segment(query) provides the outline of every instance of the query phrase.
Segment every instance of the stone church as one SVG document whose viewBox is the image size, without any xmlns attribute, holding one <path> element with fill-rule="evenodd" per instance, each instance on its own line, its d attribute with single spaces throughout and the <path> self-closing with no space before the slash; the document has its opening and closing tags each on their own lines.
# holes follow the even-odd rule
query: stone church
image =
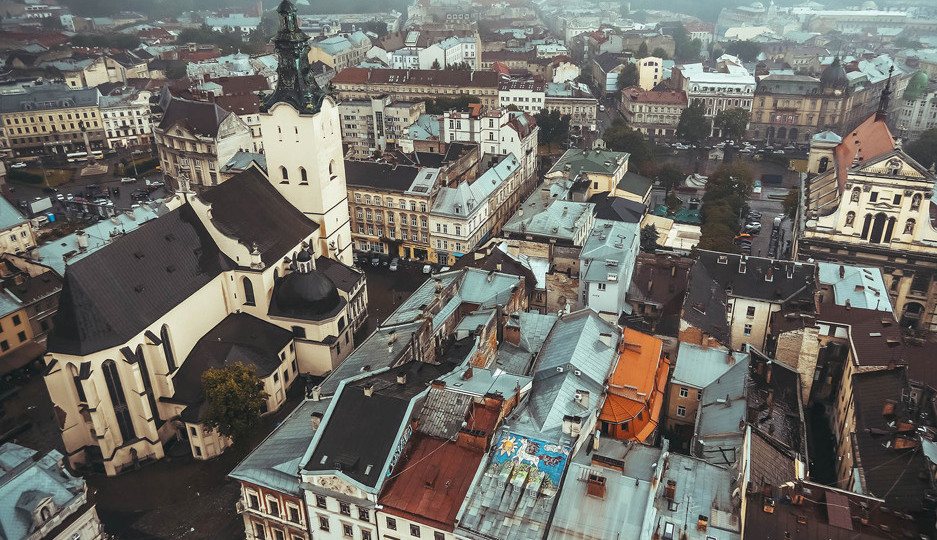
<svg viewBox="0 0 937 540">
<path fill-rule="evenodd" d="M 285 402 L 288 389 L 304 374 L 321 375 L 339 365 L 355 346 L 353 334 L 367 316 L 365 276 L 352 267 L 346 191 L 337 106 L 316 84 L 306 59 L 307 37 L 297 28 L 294 7 L 286 0 L 279 6 L 280 28 L 275 40 L 279 61 L 279 83 L 266 102 L 262 119 L 269 175 L 255 164 L 214 188 L 196 195 L 184 181 L 175 195 L 161 202 L 159 217 L 115 239 L 67 267 L 54 332 L 49 336 L 45 378 L 71 465 L 117 474 L 146 462 L 163 458 L 171 444 L 179 445 L 200 460 L 222 453 L 232 441 L 202 426 L 199 420 L 206 405 L 200 378 L 207 369 L 238 362 L 254 366 L 267 394 L 266 411 L 275 411 Z"/>
</svg>

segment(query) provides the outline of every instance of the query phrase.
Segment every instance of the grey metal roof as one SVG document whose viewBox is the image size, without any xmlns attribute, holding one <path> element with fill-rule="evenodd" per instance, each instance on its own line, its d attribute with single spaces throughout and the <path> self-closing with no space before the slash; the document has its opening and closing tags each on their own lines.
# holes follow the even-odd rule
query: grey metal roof
<svg viewBox="0 0 937 540">
<path fill-rule="evenodd" d="M 20 213 L 18 209 L 9 202 L 6 198 L 0 197 L 0 230 L 5 230 L 26 222 L 26 218 Z"/>
<path fill-rule="evenodd" d="M 17 311 L 23 307 L 23 304 L 19 301 L 9 292 L 3 289 L 0 293 L 0 317 L 4 317 Z"/>
<path fill-rule="evenodd" d="M 641 531 L 651 526 L 645 522 L 648 502 L 653 499 L 655 492 L 652 482 L 655 476 L 655 465 L 662 459 L 663 450 L 652 446 L 638 445 L 613 439 L 602 439 L 598 450 L 592 453 L 581 451 L 571 460 L 549 532 L 550 540 L 597 539 L 617 540 L 625 538 L 643 538 Z M 590 474 L 605 478 L 605 496 L 601 498 L 587 495 L 587 481 Z M 624 471 L 606 468 L 593 462 L 593 455 L 622 461 Z"/>
<path fill-rule="evenodd" d="M 851 266 L 821 261 L 817 263 L 818 267 L 818 281 L 820 285 L 827 285 L 832 287 L 834 292 L 834 302 L 842 306 L 849 305 L 853 307 L 883 311 L 892 312 L 891 302 L 882 277 L 880 268 Z"/>
<path fill-rule="evenodd" d="M 511 315 L 506 325 L 519 327 L 520 331 L 519 345 L 515 345 L 505 340 L 498 349 L 495 365 L 509 373 L 527 375 L 532 371 L 534 358 L 538 355 L 543 344 L 558 318 L 556 314 L 541 314 L 533 312 L 518 312 Z"/>
<path fill-rule="evenodd" d="M 517 213 L 504 225 L 503 230 L 508 233 L 543 236 L 571 241 L 575 241 L 577 234 L 592 214 L 595 206 L 593 203 L 568 201 L 564 200 L 554 200 L 544 209 L 536 209 L 536 201 L 530 200 L 538 195 L 536 194 L 522 206 L 523 214 Z"/>
<path fill-rule="evenodd" d="M 55 449 L 40 457 L 38 452 L 12 443 L 5 443 L 0 448 L 0 519 L 0 538 L 13 540 L 28 538 L 34 528 L 31 511 L 40 500 L 50 497 L 58 508 L 66 507 L 77 497 L 81 496 L 85 490 L 85 480 L 73 476 L 60 464 L 64 456 Z"/>
<path fill-rule="evenodd" d="M 635 265 L 639 244 L 640 225 L 636 223 L 629 223 L 617 221 L 596 220 L 595 224 L 584 244 L 580 254 L 581 267 L 580 272 L 580 279 L 591 282 L 601 282 L 610 281 L 608 275 L 615 275 L 617 279 L 623 270 L 626 276 L 630 276 Z"/>
<path fill-rule="evenodd" d="M 382 326 L 388 326 L 413 321 L 423 313 L 423 309 L 431 303 L 435 297 L 435 287 L 437 280 L 442 287 L 446 287 L 459 278 L 461 272 L 455 271 L 436 274 L 433 278 L 429 278 L 421 285 L 390 315 L 382 322 Z"/>
<path fill-rule="evenodd" d="M 727 466 L 736 462 L 736 449 L 740 448 L 747 411 L 747 388 L 746 384 L 750 359 L 746 358 L 734 365 L 704 389 L 700 402 L 696 428 L 696 439 L 701 444 L 695 453 L 713 463 Z"/>
<path fill-rule="evenodd" d="M 101 95 L 97 88 L 72 89 L 64 84 L 43 84 L 26 88 L 24 93 L 0 94 L 0 113 L 17 113 L 41 110 L 47 110 L 68 109 L 78 107 L 90 107 L 97 106 Z"/>
<path fill-rule="evenodd" d="M 408 345 L 413 334 L 417 332 L 424 322 L 418 321 L 403 323 L 396 325 L 384 325 L 378 328 L 363 342 L 355 347 L 353 352 L 322 381 L 320 388 L 322 395 L 327 396 L 333 395 L 342 381 L 369 371 L 376 371 L 382 368 L 395 366 L 401 358 L 401 354 Z"/>
<path fill-rule="evenodd" d="M 229 477 L 241 481 L 246 482 L 298 497 L 303 496 L 299 483 L 299 473 L 302 458 L 312 440 L 314 433 L 311 422 L 311 414 L 316 413 L 324 415 L 330 403 L 329 398 L 318 401 L 304 400 L 288 415 L 272 433 L 229 473 Z"/>
<path fill-rule="evenodd" d="M 590 173 L 611 174 L 626 163 L 630 155 L 629 153 L 598 149 L 588 150 L 571 149 L 566 151 L 550 170 L 547 174 L 564 171 L 569 164 L 568 178 L 574 178 L 582 172 Z"/>
<path fill-rule="evenodd" d="M 676 528 L 673 538 L 684 538 L 683 533 L 688 540 L 706 540 L 710 538 L 717 540 L 739 540 L 741 536 L 741 520 L 732 498 L 732 491 L 737 486 L 733 482 L 738 472 L 733 469 L 716 466 L 699 459 L 672 452 L 668 456 L 668 466 L 663 472 L 654 501 L 657 517 L 655 528 L 659 525 L 662 532 L 665 522 L 673 523 Z M 675 481 L 674 510 L 670 507 L 668 499 L 662 495 L 669 481 Z M 705 531 L 698 530 L 697 521 L 700 516 L 708 517 L 708 523 Z"/>
<path fill-rule="evenodd" d="M 736 363 L 743 361 L 747 358 L 747 353 L 735 352 L 730 353 L 727 349 L 719 347 L 704 348 L 699 345 L 681 342 L 678 351 L 671 381 L 677 384 L 683 384 L 696 389 L 703 389 L 722 375 Z"/>
<path fill-rule="evenodd" d="M 419 431 L 430 436 L 449 439 L 458 433 L 469 409 L 472 405 L 474 396 L 450 391 L 444 388 L 433 386 L 429 391 L 417 421 Z"/>
</svg>

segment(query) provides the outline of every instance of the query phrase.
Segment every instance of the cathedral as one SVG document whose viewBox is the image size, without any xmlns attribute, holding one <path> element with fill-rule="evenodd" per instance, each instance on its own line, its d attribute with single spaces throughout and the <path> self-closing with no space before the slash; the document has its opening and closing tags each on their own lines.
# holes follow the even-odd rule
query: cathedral
<svg viewBox="0 0 937 540">
<path fill-rule="evenodd" d="M 806 180 L 796 226 L 793 249 L 797 260 L 815 260 L 881 268 L 888 293 L 901 323 L 911 334 L 924 335 L 937 331 L 937 292 L 934 285 L 937 268 L 937 201 L 934 188 L 937 177 L 906 154 L 886 124 L 891 88 L 887 85 L 882 93 L 878 111 L 850 132 L 839 135 L 829 132 L 819 133 L 812 138 Z"/>
<path fill-rule="evenodd" d="M 200 424 L 206 402 L 200 383 L 204 371 L 238 362 L 253 366 L 268 396 L 264 409 L 273 413 L 286 401 L 286 392 L 301 376 L 326 374 L 342 362 L 355 346 L 353 335 L 368 315 L 365 276 L 351 266 L 350 235 L 338 113 L 335 103 L 315 84 L 307 60 L 308 37 L 298 29 L 294 7 L 286 0 L 279 6 L 280 26 L 275 42 L 279 62 L 277 90 L 265 101 L 262 121 L 269 175 L 254 164 L 212 189 L 196 195 L 183 180 L 176 194 L 160 203 L 160 216 L 67 266 L 56 325 L 48 340 L 45 377 L 71 466 L 115 474 L 164 457 L 173 444 L 201 460 L 221 454 L 232 441 Z"/>
</svg>

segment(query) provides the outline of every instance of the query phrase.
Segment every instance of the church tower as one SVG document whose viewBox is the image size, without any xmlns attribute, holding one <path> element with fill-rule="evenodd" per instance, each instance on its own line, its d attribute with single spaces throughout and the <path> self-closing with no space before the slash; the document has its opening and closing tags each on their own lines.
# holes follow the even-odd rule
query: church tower
<svg viewBox="0 0 937 540">
<path fill-rule="evenodd" d="M 274 41 L 278 61 L 276 89 L 264 101 L 260 118 L 269 179 L 282 195 L 320 227 L 320 245 L 316 247 L 316 254 L 325 255 L 348 265 L 352 264 L 351 236 L 338 106 L 317 84 L 309 67 L 307 35 L 299 29 L 295 9 L 290 0 L 282 0 L 277 10 L 280 18 L 279 29 Z"/>
</svg>

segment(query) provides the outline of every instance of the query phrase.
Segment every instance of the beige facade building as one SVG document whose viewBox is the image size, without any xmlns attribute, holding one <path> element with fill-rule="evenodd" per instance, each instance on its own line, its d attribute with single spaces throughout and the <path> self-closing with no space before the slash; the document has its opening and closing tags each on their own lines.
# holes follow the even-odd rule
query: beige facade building
<svg viewBox="0 0 937 540">
<path fill-rule="evenodd" d="M 648 136 L 664 138 L 672 138 L 676 136 L 676 130 L 681 115 L 687 106 L 687 100 L 686 93 L 681 91 L 648 91 L 636 86 L 622 88 L 620 106 L 622 115 L 630 126 Z"/>
<path fill-rule="evenodd" d="M 71 152 L 86 152 L 89 145 L 92 151 L 103 150 L 107 144 L 99 107 L 100 93 L 96 88 L 71 89 L 61 84 L 43 84 L 28 87 L 19 92 L 0 95 L 0 108 L 7 145 L 15 156 L 43 155 L 56 154 L 62 157 Z"/>
<path fill-rule="evenodd" d="M 493 107 L 498 106 L 498 92 L 499 76 L 497 72 L 451 70 L 416 70 L 360 68 L 352 67 L 342 71 L 333 78 L 331 83 L 336 92 L 336 97 L 341 101 L 369 99 L 381 95 L 386 95 L 396 100 L 405 101 L 420 99 L 451 98 L 467 95 L 478 97 L 484 106 Z"/>
<path fill-rule="evenodd" d="M 223 180 L 219 174 L 220 169 L 239 151 L 248 151 L 252 149 L 251 129 L 237 116 L 212 103 L 192 101 L 172 97 L 165 90 L 160 102 L 164 112 L 159 123 L 153 131 L 163 172 L 178 186 L 183 178 L 193 186 L 206 187 L 216 186 Z"/>
<path fill-rule="evenodd" d="M 805 197 L 798 218 L 793 249 L 797 260 L 807 259 L 881 268 L 889 294 L 901 325 L 914 331 L 937 332 L 937 247 L 937 229 L 932 218 L 934 204 L 932 196 L 937 178 L 902 151 L 886 124 L 886 114 L 882 112 L 870 117 L 844 138 L 831 133 L 819 134 L 812 139 L 807 178 L 804 188 Z M 885 92 L 881 111 L 887 111 L 888 96 Z"/>
<path fill-rule="evenodd" d="M 591 92 L 582 83 L 564 82 L 554 82 L 545 84 L 544 108 L 551 111 L 556 110 L 562 115 L 571 115 L 570 125 L 582 128 L 595 128 L 598 102 Z"/>
<path fill-rule="evenodd" d="M 634 60 L 638 74 L 638 86 L 644 90 L 652 90 L 656 85 L 660 83 L 663 78 L 663 59 L 656 57 L 651 56 Z"/>
<path fill-rule="evenodd" d="M 383 152 L 390 145 L 396 145 L 399 138 L 407 136 L 407 128 L 416 122 L 420 115 L 425 113 L 425 101 L 396 101 L 384 95 L 370 99 L 346 101 L 338 105 L 341 122 L 342 139 L 347 148 L 346 156 L 350 158 L 366 158 L 374 156 L 376 152 Z"/>
<path fill-rule="evenodd" d="M 108 148 L 112 149 L 142 146 L 150 146 L 153 141 L 153 131 L 150 101 L 152 93 L 148 91 L 123 91 L 100 97 L 101 116 L 105 132 Z"/>
</svg>

